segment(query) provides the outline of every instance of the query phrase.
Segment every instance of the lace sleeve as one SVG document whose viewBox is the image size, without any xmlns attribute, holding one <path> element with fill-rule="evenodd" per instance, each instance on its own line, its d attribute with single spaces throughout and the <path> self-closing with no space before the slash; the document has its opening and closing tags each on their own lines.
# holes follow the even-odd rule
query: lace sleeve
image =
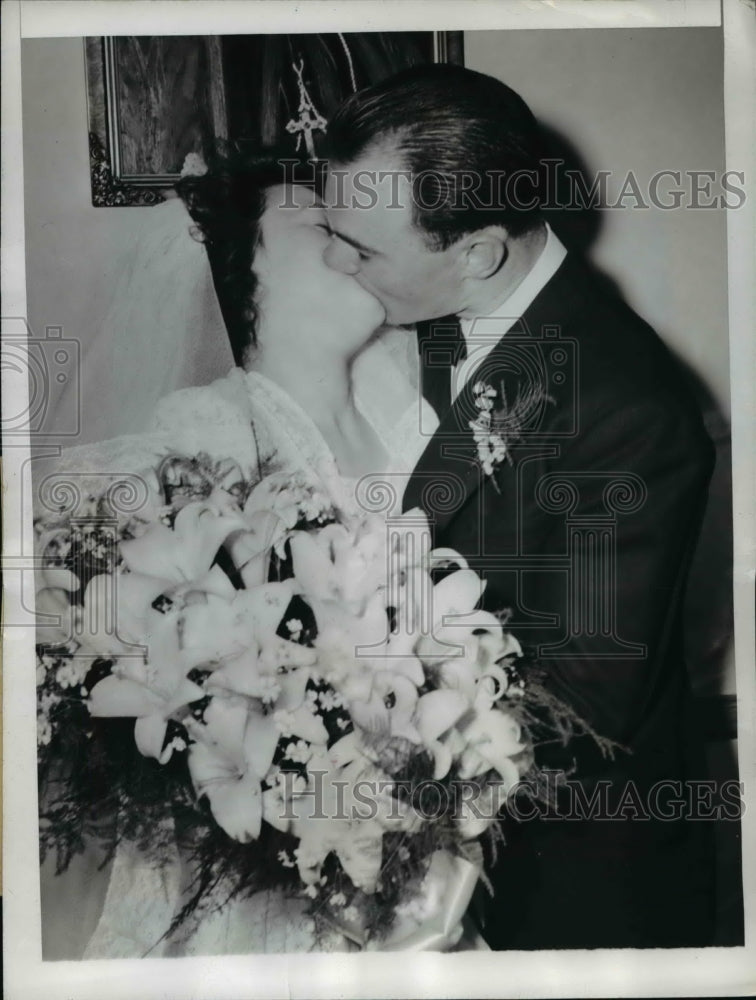
<svg viewBox="0 0 756 1000">
<path fill-rule="evenodd" d="M 103 494 L 119 475 L 139 475 L 156 466 L 165 455 L 174 452 L 190 456 L 203 452 L 217 460 L 232 458 L 238 462 L 246 476 L 255 478 L 258 467 L 256 435 L 242 373 L 234 369 L 230 375 L 206 387 L 182 389 L 170 394 L 159 403 L 149 431 L 67 449 L 54 458 L 40 458 L 34 462 L 34 477 L 38 503 L 45 507 L 45 497 L 54 486 L 67 478 L 91 495 Z"/>
<path fill-rule="evenodd" d="M 60 512 L 58 502 L 62 496 L 66 503 L 79 503 L 84 497 L 105 495 L 121 477 L 139 477 L 158 464 L 170 450 L 170 443 L 164 435 L 157 433 L 138 435 L 131 435 L 106 441 L 65 449 L 59 456 L 35 458 L 32 468 L 35 513 L 45 517 L 51 512 Z"/>
<path fill-rule="evenodd" d="M 234 369 L 224 378 L 204 387 L 182 389 L 170 394 L 158 405 L 155 416 L 155 427 L 171 444 L 173 449 L 187 455 L 194 455 L 203 452 L 216 459 L 233 458 L 240 464 L 247 475 L 251 475 L 258 467 L 258 452 L 255 428 L 248 395 L 241 370 Z"/>
</svg>

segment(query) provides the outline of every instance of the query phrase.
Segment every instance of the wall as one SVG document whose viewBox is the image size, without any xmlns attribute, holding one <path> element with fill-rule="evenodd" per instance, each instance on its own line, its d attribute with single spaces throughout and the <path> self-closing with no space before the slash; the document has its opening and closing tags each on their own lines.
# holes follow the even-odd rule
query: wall
<svg viewBox="0 0 756 1000">
<path fill-rule="evenodd" d="M 522 95 L 538 118 L 572 145 L 590 177 L 600 170 L 611 170 L 610 192 L 621 188 L 621 179 L 631 167 L 644 191 L 655 172 L 666 169 L 724 171 L 723 62 L 721 37 L 717 29 L 680 29 L 465 32 L 465 62 L 468 67 L 500 78 Z M 729 377 L 726 265 L 726 213 L 720 210 L 672 211 L 628 207 L 601 212 L 597 237 L 590 256 L 620 285 L 632 307 L 654 326 L 670 346 L 703 378 L 720 407 L 729 409 Z"/>
<path fill-rule="evenodd" d="M 84 48 L 82 39 L 26 40 L 22 51 L 28 320 L 36 337 L 43 337 L 47 326 L 63 327 L 65 337 L 80 341 L 80 378 L 68 381 L 61 391 L 53 379 L 46 418 L 49 428 L 72 427 L 78 411 L 80 432 L 70 443 L 82 443 L 140 431 L 160 398 L 176 388 L 207 383 L 232 368 L 233 358 L 213 290 L 204 247 L 190 237 L 190 222 L 178 198 L 154 208 L 92 208 L 89 176 Z M 97 336 L 105 328 L 111 336 Z M 132 391 L 138 379 L 139 393 Z"/>
<path fill-rule="evenodd" d="M 115 283 L 133 242 L 136 231 L 151 210 L 147 208 L 94 208 L 91 204 L 87 136 L 88 131 L 84 49 L 82 38 L 24 39 L 22 50 L 22 71 L 27 290 L 27 318 L 35 336 L 43 336 L 46 325 L 62 326 L 66 337 L 78 338 L 85 349 L 105 318 Z"/>
</svg>

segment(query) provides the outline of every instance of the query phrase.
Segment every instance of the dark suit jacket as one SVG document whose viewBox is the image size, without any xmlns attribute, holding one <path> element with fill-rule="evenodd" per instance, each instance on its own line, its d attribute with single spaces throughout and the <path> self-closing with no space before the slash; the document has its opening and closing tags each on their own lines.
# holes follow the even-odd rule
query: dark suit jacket
<svg viewBox="0 0 756 1000">
<path fill-rule="evenodd" d="M 688 567 L 697 538 L 713 463 L 713 448 L 679 370 L 658 336 L 579 261 L 569 256 L 526 313 L 502 339 L 467 384 L 422 455 L 405 494 L 404 508 L 423 507 L 432 521 L 435 544 L 459 550 L 488 581 L 483 603 L 491 610 L 513 608 L 510 627 L 547 670 L 547 685 L 598 731 L 627 749 L 608 762 L 585 737 L 564 748 L 544 744 L 536 756 L 541 767 L 569 769 L 573 763 L 587 792 L 608 779 L 611 802 L 618 806 L 631 781 L 645 803 L 657 782 L 703 778 L 702 753 L 690 716 L 689 691 L 682 649 L 681 610 Z M 712 913 L 711 823 L 628 818 L 622 819 L 502 819 L 508 843 L 490 872 L 497 895 L 483 905 L 484 934 L 492 948 L 628 947 L 701 945 L 710 940 Z M 498 390 L 510 413 L 519 413 L 508 433 L 511 462 L 498 465 L 493 477 L 482 473 L 468 421 L 477 414 L 471 387 L 479 378 Z"/>
</svg>

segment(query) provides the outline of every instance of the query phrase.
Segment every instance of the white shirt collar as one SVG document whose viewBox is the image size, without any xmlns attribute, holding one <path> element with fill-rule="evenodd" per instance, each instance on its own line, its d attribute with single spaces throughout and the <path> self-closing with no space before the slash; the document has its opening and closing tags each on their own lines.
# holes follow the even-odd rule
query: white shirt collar
<svg viewBox="0 0 756 1000">
<path fill-rule="evenodd" d="M 467 357 L 457 365 L 452 377 L 452 393 L 455 398 L 475 370 L 498 342 L 524 313 L 560 267 L 568 251 L 546 222 L 547 239 L 543 249 L 533 267 L 523 280 L 502 303 L 485 317 L 460 319 L 461 329 L 467 345 Z"/>
</svg>

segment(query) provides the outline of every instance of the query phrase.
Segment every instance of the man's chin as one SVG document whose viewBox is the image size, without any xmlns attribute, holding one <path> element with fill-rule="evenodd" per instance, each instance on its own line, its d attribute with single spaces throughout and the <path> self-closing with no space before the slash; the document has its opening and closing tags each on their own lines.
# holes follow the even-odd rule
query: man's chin
<svg viewBox="0 0 756 1000">
<path fill-rule="evenodd" d="M 384 322 L 387 327 L 410 330 L 414 328 L 416 320 L 407 318 L 406 315 L 398 314 L 392 311 L 390 307 L 385 307 L 385 318 Z"/>
<path fill-rule="evenodd" d="M 407 322 L 399 322 L 392 320 L 388 315 L 383 322 L 383 329 L 396 329 L 405 331 L 409 333 L 414 331 L 415 327 L 415 321 Z"/>
</svg>

